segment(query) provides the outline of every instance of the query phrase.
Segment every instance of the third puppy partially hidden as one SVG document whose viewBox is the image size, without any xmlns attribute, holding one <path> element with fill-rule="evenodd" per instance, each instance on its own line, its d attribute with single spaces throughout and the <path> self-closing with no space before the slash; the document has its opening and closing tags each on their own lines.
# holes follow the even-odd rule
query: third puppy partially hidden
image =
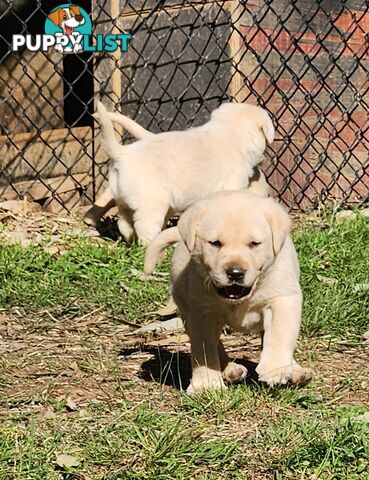
<svg viewBox="0 0 369 480">
<path fill-rule="evenodd" d="M 109 171 L 109 185 L 119 210 L 118 226 L 121 233 L 128 241 L 135 231 L 138 238 L 143 244 L 148 244 L 162 229 L 169 217 L 181 213 L 194 202 L 212 193 L 229 189 L 236 190 L 248 187 L 255 168 L 261 161 L 267 144 L 274 140 L 274 127 L 268 114 L 262 108 L 247 104 L 227 103 L 212 112 L 210 121 L 201 126 L 182 131 L 168 132 L 149 136 L 129 145 L 121 145 L 117 140 L 114 133 L 111 113 L 106 111 L 102 103 L 97 104 L 98 117 L 101 127 L 102 140 L 108 153 L 113 161 Z M 252 185 L 256 192 L 267 196 L 268 190 L 265 179 L 262 175 L 259 180 Z"/>
<path fill-rule="evenodd" d="M 162 250 L 172 243 L 178 242 L 172 261 L 172 291 L 191 341 L 192 379 L 187 391 L 192 394 L 207 388 L 222 388 L 227 383 L 236 383 L 247 375 L 246 367 L 230 361 L 219 338 L 225 324 L 237 331 L 258 331 L 262 337 L 262 349 L 259 363 L 256 370 L 260 380 L 271 386 L 280 383 L 307 383 L 313 376 L 311 370 L 300 367 L 293 356 L 300 328 L 302 297 L 299 281 L 299 269 L 297 257 L 289 232 L 290 222 L 289 216 L 277 202 L 270 198 L 263 198 L 246 191 L 217 193 L 191 206 L 181 217 L 177 227 L 162 231 L 148 248 L 145 259 L 145 274 L 151 274 Z"/>
</svg>

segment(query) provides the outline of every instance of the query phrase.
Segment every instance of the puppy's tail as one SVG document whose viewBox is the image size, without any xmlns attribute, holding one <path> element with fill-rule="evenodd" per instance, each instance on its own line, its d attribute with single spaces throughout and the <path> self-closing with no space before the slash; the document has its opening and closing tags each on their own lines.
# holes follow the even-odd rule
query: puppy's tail
<svg viewBox="0 0 369 480">
<path fill-rule="evenodd" d="M 147 130 L 141 126 L 133 120 L 126 116 L 116 112 L 107 112 L 109 116 L 112 121 L 117 123 L 126 129 L 131 135 L 137 139 L 143 139 L 154 135 L 153 133 Z"/>
<path fill-rule="evenodd" d="M 179 241 L 181 237 L 179 231 L 177 227 L 173 227 L 162 231 L 148 246 L 145 254 L 144 265 L 144 273 L 147 275 L 151 275 L 155 267 L 159 260 L 161 253 L 169 246 Z"/>
<path fill-rule="evenodd" d="M 95 118 L 99 121 L 101 129 L 101 138 L 105 148 L 110 157 L 114 159 L 121 155 L 121 151 L 122 145 L 118 141 L 115 135 L 112 121 L 107 111 L 104 106 L 101 102 L 97 102 L 97 111 L 98 115 L 94 114 L 94 118 Z"/>
</svg>

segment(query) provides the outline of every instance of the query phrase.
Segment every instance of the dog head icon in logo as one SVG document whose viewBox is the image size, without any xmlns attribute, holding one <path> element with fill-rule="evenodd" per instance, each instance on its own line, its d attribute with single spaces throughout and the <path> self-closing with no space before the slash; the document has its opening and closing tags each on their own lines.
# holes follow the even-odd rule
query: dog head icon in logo
<svg viewBox="0 0 369 480">
<path fill-rule="evenodd" d="M 66 4 L 62 4 L 50 12 L 45 23 L 45 33 L 56 37 L 55 49 L 61 53 L 79 53 L 83 51 L 82 41 L 83 35 L 91 35 L 92 31 L 92 23 L 89 16 L 84 9 L 76 5 Z"/>
</svg>

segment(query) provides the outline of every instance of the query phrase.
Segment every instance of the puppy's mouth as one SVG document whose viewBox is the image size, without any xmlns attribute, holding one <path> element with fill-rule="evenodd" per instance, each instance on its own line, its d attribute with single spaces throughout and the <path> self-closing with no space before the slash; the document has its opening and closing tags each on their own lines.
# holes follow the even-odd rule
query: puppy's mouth
<svg viewBox="0 0 369 480">
<path fill-rule="evenodd" d="M 215 286 L 215 288 L 218 294 L 224 298 L 231 300 L 239 300 L 244 298 L 248 296 L 252 290 L 252 286 L 248 287 L 243 286 L 238 284 L 231 284 L 233 285 L 223 286 Z"/>
<path fill-rule="evenodd" d="M 72 35 L 73 31 L 73 27 L 67 26 L 69 25 L 64 25 L 65 34 L 68 36 Z"/>
</svg>

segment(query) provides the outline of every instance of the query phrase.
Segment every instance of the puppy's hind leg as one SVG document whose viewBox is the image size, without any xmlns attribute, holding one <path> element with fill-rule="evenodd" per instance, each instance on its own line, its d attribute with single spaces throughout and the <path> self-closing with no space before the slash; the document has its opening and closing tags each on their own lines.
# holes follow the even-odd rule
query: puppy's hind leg
<svg viewBox="0 0 369 480">
<path fill-rule="evenodd" d="M 108 186 L 104 191 L 98 198 L 95 203 L 86 213 L 83 220 L 88 225 L 96 227 L 98 224 L 102 216 L 116 204 L 113 198 L 112 193 Z"/>
<path fill-rule="evenodd" d="M 134 233 L 133 224 L 133 215 L 131 210 L 122 200 L 117 200 L 118 214 L 118 220 L 117 222 L 119 231 L 124 239 L 129 243 L 132 239 Z"/>
<path fill-rule="evenodd" d="M 139 241 L 146 246 L 160 233 L 164 225 L 166 215 L 169 209 L 169 200 L 165 198 L 156 198 L 153 200 L 147 200 L 141 203 L 139 207 L 135 212 L 133 217 L 134 227 L 136 233 Z"/>
</svg>

